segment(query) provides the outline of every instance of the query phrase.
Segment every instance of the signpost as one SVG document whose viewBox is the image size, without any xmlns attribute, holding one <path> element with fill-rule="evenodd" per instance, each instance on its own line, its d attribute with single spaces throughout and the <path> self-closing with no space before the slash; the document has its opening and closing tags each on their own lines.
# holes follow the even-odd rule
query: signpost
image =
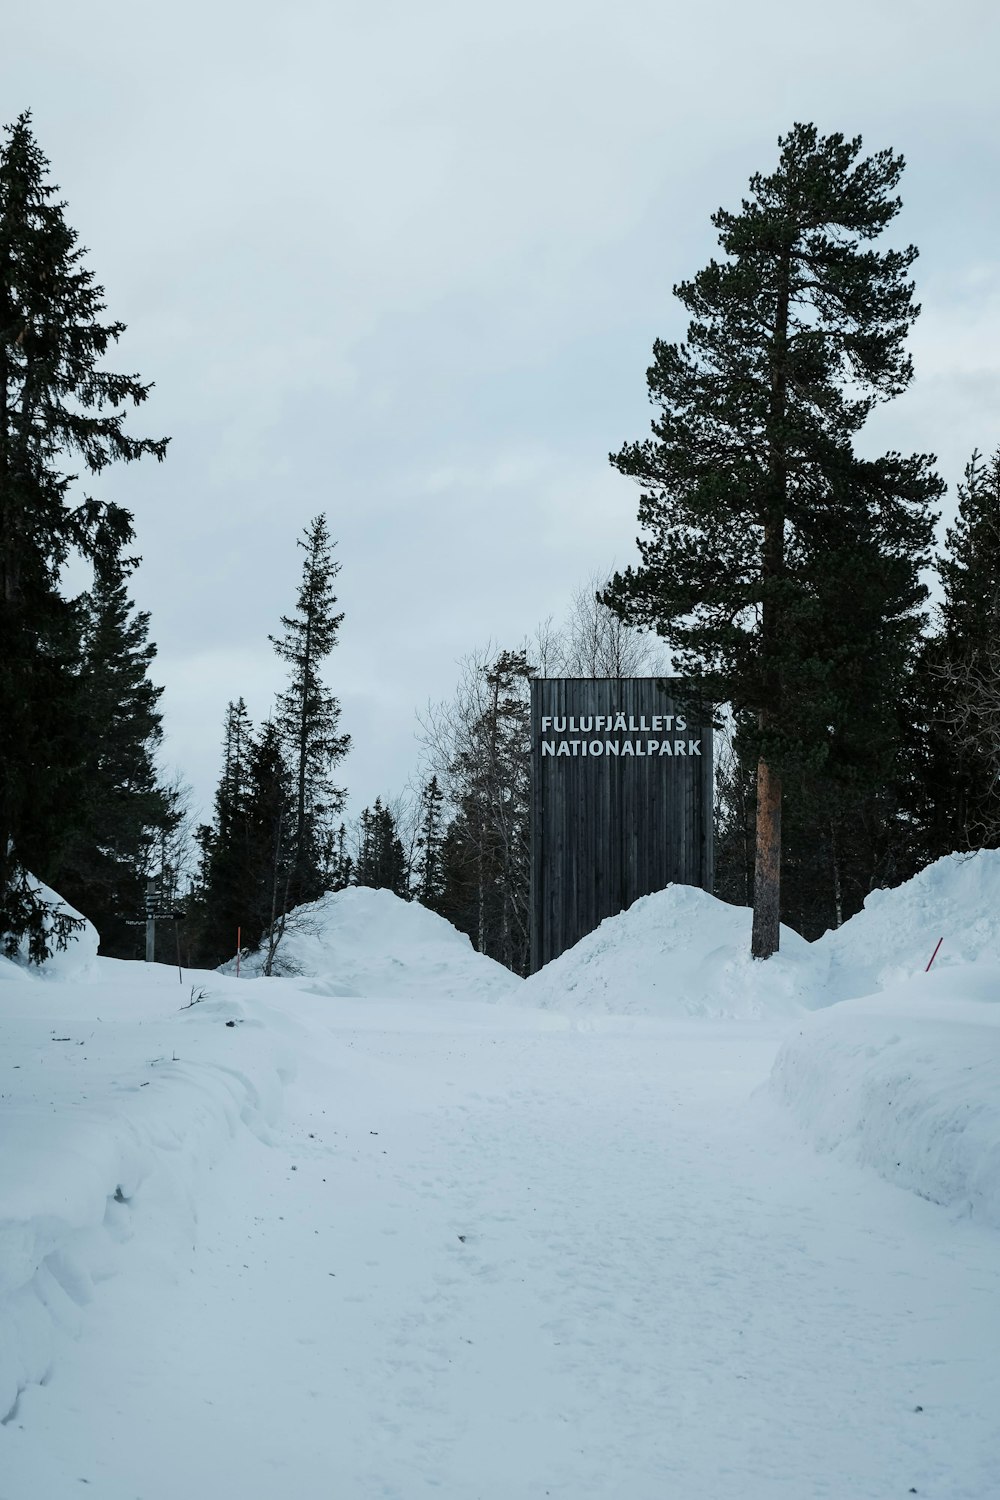
<svg viewBox="0 0 1000 1500">
<path fill-rule="evenodd" d="M 138 922 L 129 922 L 128 925 L 144 925 L 146 938 L 145 947 L 145 962 L 155 963 L 155 936 L 157 920 L 168 920 L 174 922 L 176 951 L 179 980 L 183 982 L 180 947 L 180 924 L 184 919 L 184 913 L 180 911 L 175 903 L 164 902 L 165 871 L 147 879 L 146 886 L 144 918 Z"/>
<path fill-rule="evenodd" d="M 673 882 L 713 888 L 712 826 L 714 795 L 712 731 L 708 712 L 694 714 L 679 697 L 680 682 L 661 678 L 541 678 L 531 682 L 532 779 L 531 964 L 533 972 L 640 897 Z"/>
</svg>

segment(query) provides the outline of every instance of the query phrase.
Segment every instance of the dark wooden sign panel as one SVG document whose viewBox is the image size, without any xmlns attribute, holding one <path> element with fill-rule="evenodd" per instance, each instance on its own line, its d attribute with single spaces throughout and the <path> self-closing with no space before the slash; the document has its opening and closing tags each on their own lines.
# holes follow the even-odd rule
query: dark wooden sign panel
<svg viewBox="0 0 1000 1500">
<path fill-rule="evenodd" d="M 556 957 L 609 917 L 623 910 L 640 897 L 674 882 L 712 888 L 713 752 L 711 727 L 692 721 L 690 713 L 670 695 L 679 684 L 661 678 L 595 679 L 547 678 L 532 681 L 531 718 L 532 752 L 532 971 Z"/>
</svg>

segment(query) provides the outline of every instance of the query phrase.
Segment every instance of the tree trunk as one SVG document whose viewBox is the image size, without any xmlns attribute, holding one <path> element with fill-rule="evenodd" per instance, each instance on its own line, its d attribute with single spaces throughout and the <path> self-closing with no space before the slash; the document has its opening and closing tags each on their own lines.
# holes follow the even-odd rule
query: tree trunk
<svg viewBox="0 0 1000 1500">
<path fill-rule="evenodd" d="M 758 763 L 755 880 L 751 954 L 754 959 L 767 959 L 779 949 L 781 822 L 781 779 L 762 758 Z"/>
</svg>

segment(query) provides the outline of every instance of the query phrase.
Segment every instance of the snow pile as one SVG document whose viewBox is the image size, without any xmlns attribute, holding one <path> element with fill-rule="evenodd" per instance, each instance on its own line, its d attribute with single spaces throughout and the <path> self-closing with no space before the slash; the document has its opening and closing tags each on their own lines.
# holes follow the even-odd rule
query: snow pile
<svg viewBox="0 0 1000 1500">
<path fill-rule="evenodd" d="M 985 959 L 1000 959 L 1000 850 L 986 850 L 970 855 L 951 855 L 938 860 L 900 887 L 870 893 L 862 911 L 812 945 L 827 992 L 825 1003 L 865 995 L 887 988 L 908 977 L 923 973 L 939 939 L 944 938 L 932 972 Z"/>
<path fill-rule="evenodd" d="M 1000 957 L 1000 850 L 943 858 L 897 889 L 873 891 L 861 912 L 811 945 L 790 929 L 782 927 L 779 953 L 763 965 L 749 958 L 751 912 L 726 904 L 694 887 L 675 885 L 641 899 L 624 912 L 610 919 L 527 981 L 517 998 L 545 1008 L 577 1011 L 740 1018 L 791 1015 L 880 991 L 923 972 L 940 936 L 944 939 L 933 969 L 959 969 L 982 958 Z"/>
<path fill-rule="evenodd" d="M 816 964 L 809 944 L 791 929 L 781 928 L 781 952 L 763 965 L 749 957 L 751 914 L 748 908 L 731 906 L 695 887 L 673 885 L 640 899 L 623 913 L 611 918 L 525 982 L 517 999 L 543 1008 L 612 1014 L 746 1018 L 795 1014 L 822 1001 L 815 978 Z"/>
<path fill-rule="evenodd" d="M 243 1120 L 259 1132 L 277 1116 L 283 1082 L 295 1071 L 285 1023 L 265 1025 L 266 1006 L 241 1004 L 247 990 L 215 975 L 196 975 L 211 989 L 203 1001 L 183 1011 L 192 987 L 180 988 L 173 970 L 99 960 L 99 977 L 91 983 L 16 984 L 0 988 L 0 1053 L 4 1060 L 0 1170 L 0 1423 L 11 1414 L 25 1385 L 46 1379 L 62 1341 L 79 1331 L 96 1284 L 117 1270 L 123 1245 L 139 1228 L 146 1254 L 168 1266 L 179 1250 L 190 1245 L 196 1204 L 209 1170 Z"/>
<path fill-rule="evenodd" d="M 407 902 L 388 891 L 352 886 L 294 910 L 279 951 L 275 972 L 311 977 L 314 982 L 304 987 L 312 994 L 346 997 L 436 996 L 444 999 L 471 996 L 492 1001 L 520 987 L 522 981 L 498 963 L 476 952 L 467 936 L 417 902 Z M 253 976 L 261 974 L 265 957 L 260 952 L 241 964 L 241 975 Z M 231 973 L 235 964 L 229 963 L 224 972 Z"/>
<path fill-rule="evenodd" d="M 790 1110 L 818 1150 L 835 1152 L 875 1169 L 881 1176 L 936 1202 L 1000 1228 L 1000 965 L 975 963 L 900 982 L 879 995 L 848 1001 L 804 1019 L 796 1034 L 784 1043 L 771 1073 L 770 1090 Z"/>
<path fill-rule="evenodd" d="M 828 1010 L 805 1020 L 777 1057 L 770 1083 L 772 1093 L 788 1107 L 814 1145 L 872 1167 L 884 1177 L 932 1200 L 1000 1227 L 1000 891 L 1000 850 L 943 857 L 898 888 L 872 892 L 860 913 L 813 945 L 816 979 Z M 930 974 L 924 973 L 939 938 L 944 939 Z"/>
<path fill-rule="evenodd" d="M 0 981 L 7 979 L 42 978 L 53 980 L 87 981 L 94 977 L 99 943 L 97 931 L 89 920 L 84 919 L 84 925 L 71 936 L 65 949 L 55 951 L 43 966 L 29 964 L 27 940 L 22 941 L 18 954 L 12 960 L 0 955 Z M 42 900 L 75 918 L 79 918 L 81 914 L 71 907 L 53 889 L 31 875 L 30 880 L 35 892 Z M 51 923 L 47 922 L 47 930 L 51 930 Z"/>
</svg>

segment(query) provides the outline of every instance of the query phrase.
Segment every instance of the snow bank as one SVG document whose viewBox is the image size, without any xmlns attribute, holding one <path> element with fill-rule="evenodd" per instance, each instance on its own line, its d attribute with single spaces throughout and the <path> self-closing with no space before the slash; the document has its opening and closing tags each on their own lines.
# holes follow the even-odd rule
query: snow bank
<svg viewBox="0 0 1000 1500">
<path fill-rule="evenodd" d="M 940 859 L 897 888 L 874 891 L 866 898 L 863 910 L 812 945 L 817 964 L 817 976 L 827 989 L 824 1004 L 881 991 L 911 976 L 923 973 L 939 938 L 944 938 L 932 972 L 968 964 L 980 959 L 1000 958 L 1000 850 L 986 850 L 970 855 L 952 855 Z"/>
<path fill-rule="evenodd" d="M 1000 1228 L 1000 965 L 980 963 L 946 969 L 900 983 L 878 995 L 845 1002 L 805 1019 L 778 1054 L 770 1080 L 770 1091 L 788 1108 L 818 1150 L 835 1152 L 873 1168 L 884 1177 L 933 1201 Z"/>
<path fill-rule="evenodd" d="M 566 1011 L 740 1018 L 795 1014 L 819 1002 L 810 945 L 791 929 L 781 928 L 781 952 L 764 965 L 749 958 L 751 915 L 749 909 L 731 906 L 694 887 L 675 885 L 642 898 L 621 914 L 611 918 L 525 982 L 516 999 L 540 1007 Z"/>
<path fill-rule="evenodd" d="M 984 957 L 1000 956 L 1000 850 L 944 857 L 899 888 L 870 893 L 861 912 L 811 945 L 783 926 L 779 954 L 763 965 L 749 959 L 751 911 L 725 904 L 696 888 L 676 885 L 642 899 L 601 926 L 526 982 L 517 998 L 545 1008 L 612 1013 L 738 1017 L 790 1015 L 881 991 L 924 971 L 939 937 L 944 937 L 933 971 L 959 969 Z"/>
<path fill-rule="evenodd" d="M 58 950 L 41 966 L 29 963 L 27 941 L 23 940 L 18 953 L 13 960 L 0 956 L 0 982 L 6 979 L 42 978 L 50 980 L 86 982 L 95 976 L 99 937 L 93 923 L 82 918 L 84 925 L 71 936 L 65 950 Z M 35 877 L 29 876 L 34 891 L 42 900 L 74 918 L 81 918 L 80 914 L 52 889 Z"/>
<path fill-rule="evenodd" d="M 1000 1004 L 1000 850 L 942 858 L 899 887 L 870 893 L 861 912 L 811 946 L 819 1003 L 829 1008 L 805 1020 L 777 1057 L 769 1085 L 819 1151 L 834 1151 L 875 1169 L 884 1177 L 931 1200 L 1000 1227 Z M 924 972 L 939 939 L 944 939 L 930 974 Z"/>
<path fill-rule="evenodd" d="M 4 1058 L 0 1162 L 0 1422 L 12 1413 L 24 1386 L 47 1378 L 62 1340 L 79 1332 L 96 1283 L 117 1271 L 122 1245 L 133 1237 L 169 1270 L 179 1250 L 188 1248 L 206 1174 L 242 1121 L 260 1133 L 276 1118 L 283 1084 L 291 1074 L 293 1051 L 286 1045 L 288 1022 L 269 1023 L 266 1007 L 247 1001 L 246 989 L 216 975 L 196 975 L 210 991 L 203 1002 L 180 1011 L 191 994 L 168 968 L 102 961 L 98 979 L 88 984 L 9 984 L 0 989 L 0 1054 Z"/>
<path fill-rule="evenodd" d="M 282 973 L 312 977 L 313 983 L 302 986 L 311 993 L 333 996 L 387 998 L 413 996 L 464 997 L 492 1000 L 519 988 L 523 981 L 499 964 L 475 951 L 468 937 L 441 917 L 415 902 L 407 902 L 388 891 L 353 886 L 296 909 L 290 918 L 288 930 L 280 947 L 277 969 Z M 264 959 L 259 953 L 241 964 L 241 975 L 260 975 Z M 231 974 L 235 964 L 229 963 L 223 971 Z"/>
</svg>

